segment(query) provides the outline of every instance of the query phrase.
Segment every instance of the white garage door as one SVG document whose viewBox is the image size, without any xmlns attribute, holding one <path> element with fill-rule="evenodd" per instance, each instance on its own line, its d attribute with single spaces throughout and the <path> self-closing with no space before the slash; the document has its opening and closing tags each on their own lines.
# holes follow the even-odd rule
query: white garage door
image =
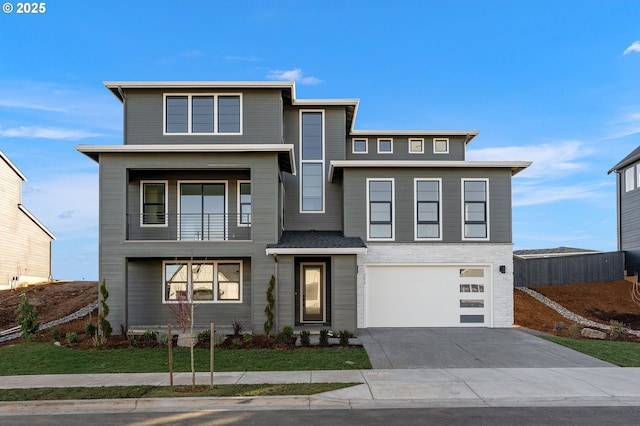
<svg viewBox="0 0 640 426">
<path fill-rule="evenodd" d="M 377 265 L 366 265 L 365 306 L 365 319 L 367 327 L 449 327 L 490 326 L 491 279 L 489 267 L 483 266 L 473 266 Z"/>
</svg>

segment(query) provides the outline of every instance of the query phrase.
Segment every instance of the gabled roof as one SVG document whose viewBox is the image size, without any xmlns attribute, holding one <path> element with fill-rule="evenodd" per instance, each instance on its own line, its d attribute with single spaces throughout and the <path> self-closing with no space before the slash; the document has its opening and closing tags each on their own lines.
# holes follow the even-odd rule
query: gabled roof
<svg viewBox="0 0 640 426">
<path fill-rule="evenodd" d="M 613 172 L 617 172 L 631 164 L 635 162 L 640 160 L 640 146 L 639 146 L 634 150 L 607 172 L 609 174 Z"/>
<path fill-rule="evenodd" d="M 360 237 L 345 237 L 341 231 L 284 231 L 278 243 L 276 244 L 268 244 L 266 251 L 267 255 L 276 254 L 357 254 L 366 252 L 366 246 Z"/>
<path fill-rule="evenodd" d="M 19 176 L 22 181 L 27 181 L 27 179 L 25 175 L 17 168 L 4 153 L 0 150 L 0 159 L 4 160 L 11 169 Z"/>
</svg>

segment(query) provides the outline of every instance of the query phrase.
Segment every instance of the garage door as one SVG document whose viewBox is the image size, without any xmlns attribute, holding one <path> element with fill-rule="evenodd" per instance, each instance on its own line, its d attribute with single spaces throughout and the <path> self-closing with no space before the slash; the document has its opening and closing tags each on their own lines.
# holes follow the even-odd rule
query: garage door
<svg viewBox="0 0 640 426">
<path fill-rule="evenodd" d="M 365 301 L 365 319 L 367 327 L 451 327 L 490 326 L 491 279 L 489 267 L 483 266 L 467 266 L 383 265 L 366 265 Z"/>
</svg>

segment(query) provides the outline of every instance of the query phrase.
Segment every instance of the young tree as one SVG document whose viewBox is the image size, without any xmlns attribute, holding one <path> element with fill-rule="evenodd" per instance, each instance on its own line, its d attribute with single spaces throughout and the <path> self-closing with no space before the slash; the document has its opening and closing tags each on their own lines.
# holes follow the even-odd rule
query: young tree
<svg viewBox="0 0 640 426">
<path fill-rule="evenodd" d="M 276 282 L 275 278 L 272 274 L 268 287 L 266 294 L 267 301 L 267 305 L 264 311 L 267 318 L 263 326 L 265 334 L 269 336 L 274 327 L 274 320 L 275 298 L 274 293 Z"/>
<path fill-rule="evenodd" d="M 23 337 L 27 340 L 32 340 L 35 336 L 35 334 L 39 328 L 39 324 L 37 321 L 37 314 L 35 306 L 31 305 L 28 300 L 26 293 L 23 293 L 22 301 L 16 312 L 18 315 L 17 319 L 21 329 Z"/>
<path fill-rule="evenodd" d="M 105 339 L 109 337 L 112 333 L 112 327 L 110 323 L 107 318 L 109 312 L 109 308 L 107 302 L 109 294 L 106 287 L 106 282 L 104 278 L 103 279 L 100 288 L 101 297 L 100 304 L 100 308 L 98 325 Z"/>
</svg>

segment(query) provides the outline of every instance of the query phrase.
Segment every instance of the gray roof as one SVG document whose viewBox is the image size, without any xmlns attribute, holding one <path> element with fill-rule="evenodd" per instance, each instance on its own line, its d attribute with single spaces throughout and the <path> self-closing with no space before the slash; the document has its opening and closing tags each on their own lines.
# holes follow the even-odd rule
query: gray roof
<svg viewBox="0 0 640 426">
<path fill-rule="evenodd" d="M 595 250 L 576 248 L 562 246 L 557 248 L 537 249 L 531 249 L 517 250 L 513 251 L 513 254 L 519 256 L 533 256 L 556 255 L 568 254 L 589 253 L 598 253 L 599 251 Z"/>
<path fill-rule="evenodd" d="M 640 159 L 640 146 L 639 146 L 634 150 L 622 160 L 609 170 L 608 173 L 609 174 L 612 172 L 616 171 L 616 172 Z"/>
<path fill-rule="evenodd" d="M 366 246 L 360 237 L 345 237 L 341 231 L 284 231 L 278 243 L 276 244 L 268 244 L 266 248 L 309 248 L 313 249 L 330 248 L 366 248 Z"/>
</svg>

